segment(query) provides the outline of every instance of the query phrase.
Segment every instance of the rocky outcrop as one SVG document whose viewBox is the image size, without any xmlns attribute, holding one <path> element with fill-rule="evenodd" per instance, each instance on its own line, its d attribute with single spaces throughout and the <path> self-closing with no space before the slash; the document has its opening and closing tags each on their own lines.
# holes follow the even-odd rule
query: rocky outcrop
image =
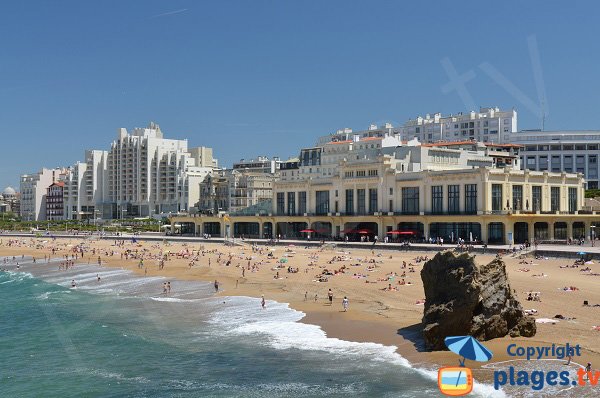
<svg viewBox="0 0 600 398">
<path fill-rule="evenodd" d="M 440 252 L 423 266 L 421 276 L 424 286 L 426 300 L 422 322 L 424 327 L 423 331 L 426 349 L 439 350 L 445 349 L 444 338 L 448 336 L 470 335 L 480 340 L 488 340 L 509 335 L 513 337 L 530 337 L 535 335 L 536 331 L 535 319 L 526 316 L 520 304 L 510 288 L 504 262 L 498 257 L 487 265 L 477 266 L 473 257 L 467 253 L 456 255 L 451 251 Z"/>
</svg>

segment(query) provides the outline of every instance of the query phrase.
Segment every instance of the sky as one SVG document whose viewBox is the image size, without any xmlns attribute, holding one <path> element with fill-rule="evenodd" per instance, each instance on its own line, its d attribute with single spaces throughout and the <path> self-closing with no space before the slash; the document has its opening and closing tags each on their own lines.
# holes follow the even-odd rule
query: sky
<svg viewBox="0 0 600 398">
<path fill-rule="evenodd" d="M 400 125 L 410 118 L 436 112 L 448 114 L 489 106 L 518 110 L 519 129 L 540 128 L 545 113 L 545 129 L 600 129 L 599 108 L 600 78 L 598 72 L 600 26 L 597 22 L 600 4 L 593 1 L 505 1 L 493 3 L 477 1 L 368 1 L 306 0 L 124 1 L 24 1 L 0 2 L 0 188 L 10 184 L 18 188 L 19 175 L 46 167 L 67 166 L 83 159 L 85 149 L 108 149 L 119 128 L 146 127 L 151 120 L 158 123 L 167 138 L 189 139 L 189 146 L 212 146 L 221 166 L 260 155 L 287 157 L 298 155 L 300 148 L 313 145 L 318 137 L 342 128 L 365 129 L 372 123 Z"/>
</svg>

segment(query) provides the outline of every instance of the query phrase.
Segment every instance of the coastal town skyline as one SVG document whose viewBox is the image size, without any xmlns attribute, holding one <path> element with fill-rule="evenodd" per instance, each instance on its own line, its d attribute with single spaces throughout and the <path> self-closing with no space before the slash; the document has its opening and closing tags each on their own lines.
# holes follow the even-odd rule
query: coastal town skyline
<svg viewBox="0 0 600 398">
<path fill-rule="evenodd" d="M 332 1 L 327 6 L 304 4 L 238 3 L 236 7 L 180 1 L 167 6 L 161 2 L 130 3 L 104 7 L 67 2 L 57 6 L 25 7 L 9 4 L 4 15 L 10 15 L 0 29 L 19 38 L 3 44 L 5 59 L 0 85 L 5 145 L 16 147 L 24 137 L 34 138 L 26 151 L 12 151 L 3 155 L 0 186 L 17 186 L 19 174 L 77 160 L 64 155 L 65 147 L 78 153 L 87 148 L 101 148 L 117 128 L 143 126 L 150 120 L 158 121 L 173 137 L 189 139 L 191 145 L 211 146 L 222 165 L 230 165 L 241 158 L 262 155 L 295 156 L 298 148 L 312 145 L 316 137 L 347 127 L 357 130 L 389 122 L 397 126 L 412 117 L 438 112 L 445 114 L 470 111 L 473 106 L 497 106 L 503 109 L 518 108 L 520 129 L 540 128 L 544 118 L 546 130 L 598 129 L 598 123 L 584 116 L 592 113 L 597 104 L 588 94 L 600 83 L 585 63 L 594 64 L 594 51 L 582 53 L 568 44 L 577 40 L 579 48 L 594 48 L 593 35 L 586 33 L 594 12 L 579 15 L 577 21 L 564 17 L 557 4 L 513 4 L 514 13 L 496 14 L 491 25 L 474 10 L 436 2 L 419 5 L 385 4 L 376 13 L 359 5 L 339 7 Z M 425 29 L 417 17 L 434 6 L 429 22 L 433 26 L 451 26 L 443 36 Z M 574 29 L 553 29 L 558 22 Z M 362 29 L 370 23 L 377 23 L 378 29 Z M 407 40 L 417 31 L 421 40 Z M 511 25 L 510 31 L 497 27 Z M 476 27 L 478 35 L 468 34 Z"/>
</svg>

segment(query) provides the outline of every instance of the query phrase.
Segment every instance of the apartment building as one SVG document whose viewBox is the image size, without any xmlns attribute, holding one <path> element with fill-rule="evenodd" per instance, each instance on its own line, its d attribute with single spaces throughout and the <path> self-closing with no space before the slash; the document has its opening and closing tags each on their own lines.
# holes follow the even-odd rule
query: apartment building
<svg viewBox="0 0 600 398">
<path fill-rule="evenodd" d="M 61 181 L 52 184 L 47 188 L 46 195 L 46 220 L 50 221 L 63 220 L 65 219 L 64 214 L 64 193 L 65 183 Z"/>
<path fill-rule="evenodd" d="M 46 220 L 46 196 L 47 188 L 52 184 L 64 178 L 67 170 L 62 168 L 48 169 L 45 168 L 36 173 L 23 175 L 20 178 L 20 187 L 21 197 L 20 214 L 22 219 L 28 221 L 42 221 Z"/>
</svg>

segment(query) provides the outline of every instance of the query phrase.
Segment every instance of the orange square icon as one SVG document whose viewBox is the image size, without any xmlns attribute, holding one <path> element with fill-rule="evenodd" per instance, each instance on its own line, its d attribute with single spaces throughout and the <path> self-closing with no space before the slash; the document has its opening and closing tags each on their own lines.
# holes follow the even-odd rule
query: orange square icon
<svg viewBox="0 0 600 398">
<path fill-rule="evenodd" d="M 438 387 L 443 394 L 450 396 L 460 396 L 468 394 L 473 390 L 473 380 L 471 368 L 459 367 L 445 367 L 438 370 Z"/>
</svg>

